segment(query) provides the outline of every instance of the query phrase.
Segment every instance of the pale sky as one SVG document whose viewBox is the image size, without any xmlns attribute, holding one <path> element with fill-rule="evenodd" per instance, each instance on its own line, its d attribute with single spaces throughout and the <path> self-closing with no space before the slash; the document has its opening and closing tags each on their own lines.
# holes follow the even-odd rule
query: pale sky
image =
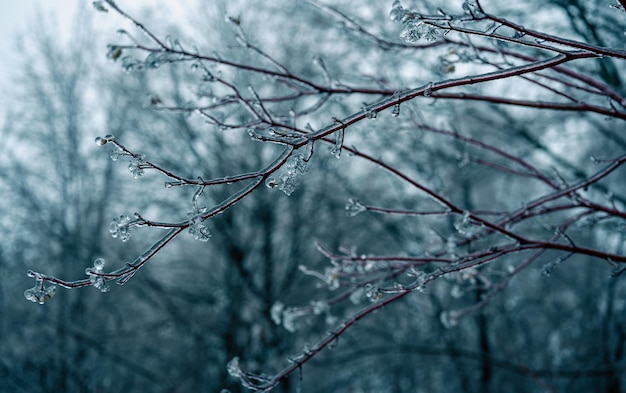
<svg viewBox="0 0 626 393">
<path fill-rule="evenodd" d="M 22 32 L 35 18 L 36 11 L 40 10 L 46 13 L 54 10 L 65 19 L 71 21 L 73 15 L 79 0 L 56 0 L 52 1 L 40 0 L 0 0 L 1 9 L 0 14 L 0 53 L 4 54 L 0 56 L 0 91 L 4 90 L 11 82 L 11 75 L 10 71 L 14 38 L 17 32 Z M 0 95 L 0 128 L 4 124 L 6 113 L 2 110 L 4 95 Z"/>
<path fill-rule="evenodd" d="M 11 63 L 14 58 L 14 38 L 16 33 L 21 32 L 34 23 L 37 12 L 41 11 L 46 17 L 52 13 L 56 16 L 56 21 L 61 30 L 66 26 L 68 34 L 71 28 L 77 8 L 83 2 L 87 2 L 90 8 L 92 0 L 0 0 L 0 91 L 5 90 L 11 83 Z M 148 5 L 152 8 L 158 10 L 169 17 L 182 18 L 184 5 L 188 7 L 196 1 L 188 0 L 183 3 L 161 0 L 121 0 L 116 3 L 135 16 L 141 7 Z M 101 15 L 100 22 L 111 23 L 110 32 L 114 33 L 117 28 L 133 28 L 117 14 L 111 12 Z M 5 94 L 0 94 L 0 130 L 5 121 L 6 113 L 3 108 L 7 105 L 2 101 L 7 99 Z"/>
<path fill-rule="evenodd" d="M 1 53 L 9 53 L 12 48 L 13 38 L 16 32 L 22 31 L 34 20 L 36 12 L 40 10 L 46 13 L 52 11 L 56 11 L 58 15 L 71 22 L 78 0 L 56 0 L 52 1 L 40 0 L 0 0 L 1 7 L 0 18 L 0 47 Z M 5 57 L 0 55 L 0 65 L 4 71 L 6 64 Z M 4 77 L 6 73 L 1 71 L 0 78 Z"/>
</svg>

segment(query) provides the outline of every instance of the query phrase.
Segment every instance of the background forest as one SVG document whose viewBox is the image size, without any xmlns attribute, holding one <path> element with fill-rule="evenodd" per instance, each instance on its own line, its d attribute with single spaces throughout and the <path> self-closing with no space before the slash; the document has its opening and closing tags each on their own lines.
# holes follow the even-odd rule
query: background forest
<svg viewBox="0 0 626 393">
<path fill-rule="evenodd" d="M 624 163 L 626 159 L 626 14 L 622 5 L 605 1 L 567 0 L 511 2 L 413 1 L 224 1 L 140 7 L 121 0 L 81 4 L 68 37 L 44 14 L 16 38 L 11 85 L 6 89 L 0 164 L 1 217 L 0 272 L 0 392 L 243 392 L 252 390 L 283 392 L 626 392 L 626 283 Z"/>
</svg>

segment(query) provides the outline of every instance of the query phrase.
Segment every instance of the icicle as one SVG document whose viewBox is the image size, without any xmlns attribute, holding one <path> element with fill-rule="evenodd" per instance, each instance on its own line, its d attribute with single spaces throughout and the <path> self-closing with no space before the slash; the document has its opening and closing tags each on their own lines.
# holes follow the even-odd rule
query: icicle
<svg viewBox="0 0 626 393">
<path fill-rule="evenodd" d="M 338 159 L 340 158 L 342 150 L 344 139 L 344 128 L 340 128 L 335 134 L 335 144 L 331 150 L 331 154 L 337 158 Z"/>
</svg>

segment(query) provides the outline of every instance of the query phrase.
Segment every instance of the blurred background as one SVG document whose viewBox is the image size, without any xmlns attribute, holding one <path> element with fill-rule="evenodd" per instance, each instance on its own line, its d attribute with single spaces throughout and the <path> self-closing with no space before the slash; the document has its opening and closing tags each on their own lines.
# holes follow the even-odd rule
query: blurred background
<svg viewBox="0 0 626 393">
<path fill-rule="evenodd" d="M 213 238 L 204 244 L 183 233 L 125 286 L 115 286 L 105 295 L 94 288 L 58 290 L 55 298 L 43 306 L 26 301 L 23 292 L 34 284 L 25 274 L 30 269 L 71 280 L 84 279 L 84 270 L 101 256 L 112 270 L 140 254 L 162 234 L 157 229 L 135 228 L 128 243 L 109 236 L 111 219 L 139 212 L 147 219 L 171 221 L 185 220 L 195 189 L 164 187 L 165 178 L 151 171 L 134 180 L 125 162 L 110 160 L 108 146 L 96 147 L 94 137 L 111 133 L 134 151 L 183 176 L 206 179 L 254 171 L 266 165 L 278 150 L 251 140 L 245 131 L 225 132 L 188 113 L 154 108 L 155 100 L 177 107 L 212 97 L 211 85 L 201 82 L 186 62 L 134 73 L 107 57 L 107 44 L 123 40 L 117 29 L 140 34 L 115 12 L 98 12 L 89 1 L 27 1 L 5 5 L 2 15 L 0 190 L 0 392 L 245 392 L 227 372 L 226 363 L 237 355 L 248 370 L 272 373 L 287 365 L 289 358 L 369 302 L 361 292 L 330 308 L 326 302 L 338 294 L 299 269 L 300 265 L 322 272 L 331 264 L 315 247 L 316 241 L 335 251 L 342 246 L 359 254 L 412 254 L 443 248 L 456 223 L 363 213 L 349 218 L 344 207 L 350 198 L 393 208 L 426 209 L 437 206 L 377 168 L 345 154 L 338 161 L 325 145 L 318 148 L 292 196 L 265 188 L 208 223 Z M 607 263 L 576 256 L 544 275 L 540 272 L 559 255 L 551 255 L 518 275 L 487 307 L 452 326 L 441 319 L 441 311 L 476 304 L 485 292 L 468 277 L 443 280 L 363 319 L 326 351 L 277 388 L 276 392 L 559 392 L 626 392 L 626 288 L 623 278 L 611 278 Z M 615 157 L 625 152 L 624 123 L 584 114 L 497 107 L 486 104 L 432 99 L 404 105 L 399 120 L 391 123 L 389 115 L 348 130 L 345 144 L 381 157 L 469 209 L 518 207 L 544 190 L 466 160 L 474 152 L 448 138 L 412 129 L 409 114 L 487 141 L 573 182 L 596 171 L 588 156 Z M 225 16 L 237 19 L 249 38 L 298 75 L 324 82 L 312 59 L 321 57 L 332 75 L 347 85 L 416 87 L 429 81 L 461 76 L 465 69 L 441 71 L 440 60 L 450 49 L 444 46 L 427 57 L 399 48 L 384 48 L 318 7 L 302 1 L 121 2 L 117 4 L 160 37 L 173 36 L 186 46 L 250 63 L 258 60 L 235 39 L 237 31 Z M 623 48 L 624 14 L 594 2 L 550 0 L 506 6 L 487 2 L 492 12 L 535 28 L 604 46 Z M 341 1 L 330 2 L 370 31 L 399 43 L 398 27 L 388 19 L 392 1 Z M 583 223 L 572 234 L 580 244 L 624 253 L 623 223 L 605 221 Z M 624 64 L 610 60 L 580 62 L 580 69 L 624 94 Z M 316 129 L 361 108 L 360 98 L 333 97 L 328 105 L 306 119 Z M 315 311 L 287 323 L 271 314 L 278 307 L 312 306 Z M 234 191 L 227 185 L 206 190 L 202 202 L 209 207 Z M 513 255 L 488 268 L 490 277 L 502 276 L 518 262 Z M 624 195 L 622 177 L 612 176 L 602 184 L 607 194 Z M 527 230 L 542 234 L 553 231 L 553 216 Z M 436 10 L 437 4 L 407 1 L 405 6 Z M 233 77 L 241 87 L 254 82 L 245 74 Z M 462 2 L 440 2 L 439 6 L 460 9 Z M 493 89 L 522 91 L 520 86 L 489 86 Z"/>
</svg>

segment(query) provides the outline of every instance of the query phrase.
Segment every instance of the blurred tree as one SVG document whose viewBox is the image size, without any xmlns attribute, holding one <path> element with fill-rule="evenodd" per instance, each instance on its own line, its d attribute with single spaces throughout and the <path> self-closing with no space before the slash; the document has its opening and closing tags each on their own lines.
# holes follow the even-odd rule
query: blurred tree
<svg viewBox="0 0 626 393">
<path fill-rule="evenodd" d="M 624 7 L 555 0 L 538 9 L 533 2 L 500 8 L 491 4 L 403 3 L 280 2 L 264 5 L 229 2 L 226 18 L 197 13 L 211 22 L 208 32 L 198 28 L 177 31 L 161 24 L 157 33 L 112 1 L 95 1 L 95 8 L 122 16 L 136 28 L 108 47 L 108 57 L 129 74 L 98 84 L 98 101 L 81 104 L 97 86 L 79 87 L 86 70 L 103 78 L 110 73 L 90 65 L 88 46 L 76 41 L 70 54 L 56 51 L 52 38 L 38 33 L 41 65 L 34 69 L 32 56 L 25 61 L 25 95 L 5 136 L 16 148 L 34 144 L 40 159 L 12 157 L 3 186 L 15 196 L 3 226 L 21 224 L 2 256 L 3 267 L 15 260 L 36 268 L 36 286 L 24 294 L 32 301 L 48 301 L 55 286 L 108 288 L 108 282 L 138 281 L 103 298 L 64 295 L 51 312 L 36 311 L 37 318 L 58 319 L 58 326 L 45 332 L 49 342 L 35 369 L 43 390 L 240 390 L 239 385 L 257 391 L 502 391 L 621 391 L 626 381 L 623 264 L 624 189 L 616 176 L 626 160 L 622 132 L 626 106 L 621 73 L 626 53 L 619 48 L 624 32 Z M 129 186 L 112 162 L 88 157 L 86 125 L 103 131 L 95 142 L 124 164 L 138 181 Z M 111 235 L 129 241 L 119 248 L 100 236 L 112 215 Z M 32 376 L 3 365 L 14 388 Z M 83 279 L 73 280 L 77 268 L 65 262 L 94 263 Z M 43 253 L 50 262 L 50 275 L 36 262 Z M 89 378 L 99 361 L 107 378 Z M 87 331 L 107 332 L 101 345 Z M 95 307 L 113 314 L 94 320 Z M 92 106 L 99 108 L 100 124 L 94 124 Z M 3 343 L 5 352 L 24 348 Z M 98 256 L 114 261 L 101 268 Z M 38 130 L 21 138 L 19 130 Z"/>
</svg>

